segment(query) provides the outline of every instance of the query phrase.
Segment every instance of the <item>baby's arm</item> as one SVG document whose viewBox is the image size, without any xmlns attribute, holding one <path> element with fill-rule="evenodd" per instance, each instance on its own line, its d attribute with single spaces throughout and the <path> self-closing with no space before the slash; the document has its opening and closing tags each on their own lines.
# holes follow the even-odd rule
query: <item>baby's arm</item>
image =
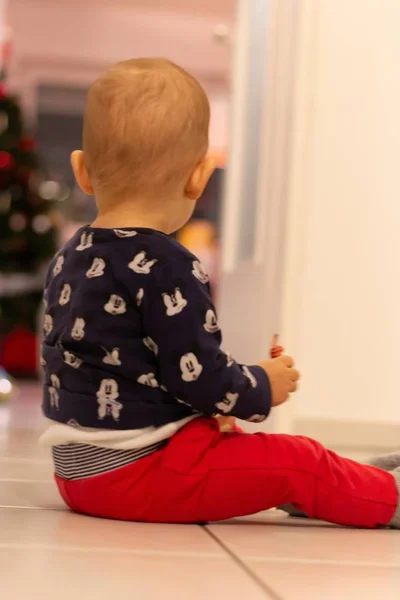
<svg viewBox="0 0 400 600">
<path fill-rule="evenodd" d="M 151 275 L 144 277 L 146 285 L 141 306 L 144 328 L 144 337 L 155 343 L 160 381 L 177 400 L 187 404 L 195 410 L 208 415 L 220 414 L 260 423 L 267 418 L 271 407 L 271 389 L 268 376 L 264 369 L 258 366 L 240 365 L 221 349 L 222 338 L 214 307 L 210 295 L 206 276 L 198 270 L 198 265 L 184 260 L 153 269 Z"/>
<path fill-rule="evenodd" d="M 237 431 L 241 431 L 237 426 L 235 417 L 227 417 L 220 415 L 217 418 L 220 428 L 222 432 Z M 271 345 L 270 355 L 272 359 L 282 356 L 284 349 L 282 346 L 278 345 L 278 336 L 276 333 L 273 337 Z"/>
</svg>

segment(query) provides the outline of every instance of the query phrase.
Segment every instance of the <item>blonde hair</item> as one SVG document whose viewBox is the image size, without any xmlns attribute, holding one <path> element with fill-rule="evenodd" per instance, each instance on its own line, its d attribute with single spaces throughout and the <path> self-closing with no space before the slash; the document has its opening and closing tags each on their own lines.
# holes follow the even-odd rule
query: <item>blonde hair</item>
<svg viewBox="0 0 400 600">
<path fill-rule="evenodd" d="M 112 67 L 93 84 L 88 93 L 85 111 L 83 137 L 83 146 L 85 161 L 93 187 L 113 194 L 144 193 L 148 195 L 171 192 L 190 175 L 196 164 L 207 153 L 210 112 L 207 96 L 198 81 L 183 69 L 168 60 L 142 58 L 121 62 Z"/>
</svg>

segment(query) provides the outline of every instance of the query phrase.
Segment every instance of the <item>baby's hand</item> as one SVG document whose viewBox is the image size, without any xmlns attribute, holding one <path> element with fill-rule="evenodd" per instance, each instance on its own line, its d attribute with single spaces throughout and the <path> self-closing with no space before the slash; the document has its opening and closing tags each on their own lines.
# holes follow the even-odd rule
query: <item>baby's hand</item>
<svg viewBox="0 0 400 600">
<path fill-rule="evenodd" d="M 260 365 L 266 372 L 270 381 L 272 396 L 272 406 L 277 406 L 285 402 L 288 398 L 290 394 L 296 391 L 298 381 L 300 376 L 298 371 L 292 367 L 295 365 L 293 359 L 287 356 L 282 356 L 269 360 L 263 361 Z"/>
</svg>

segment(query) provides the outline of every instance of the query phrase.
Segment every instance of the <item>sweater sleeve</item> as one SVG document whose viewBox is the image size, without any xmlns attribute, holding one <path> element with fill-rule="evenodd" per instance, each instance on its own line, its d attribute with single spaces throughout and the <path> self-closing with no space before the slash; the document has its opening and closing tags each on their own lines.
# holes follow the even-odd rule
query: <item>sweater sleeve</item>
<svg viewBox="0 0 400 600">
<path fill-rule="evenodd" d="M 160 384 L 179 402 L 187 404 L 195 410 L 208 415 L 229 415 L 253 422 L 262 422 L 267 418 L 271 407 L 271 391 L 268 376 L 261 367 L 241 365 L 221 348 L 222 336 L 215 309 L 209 291 L 208 276 L 199 261 L 184 259 L 157 268 L 146 281 L 146 287 L 139 291 L 144 331 L 144 342 L 156 355 L 158 361 Z"/>
</svg>

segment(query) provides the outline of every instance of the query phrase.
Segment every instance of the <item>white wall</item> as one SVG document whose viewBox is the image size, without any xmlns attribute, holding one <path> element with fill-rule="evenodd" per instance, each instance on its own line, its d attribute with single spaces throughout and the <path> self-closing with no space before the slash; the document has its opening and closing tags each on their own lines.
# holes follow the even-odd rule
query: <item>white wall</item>
<svg viewBox="0 0 400 600">
<path fill-rule="evenodd" d="M 400 20 L 400 0 L 318 0 L 319 14 L 318 40 L 315 50 L 315 73 L 308 74 L 313 80 L 312 153 L 306 199 L 304 277 L 301 294 L 295 300 L 298 329 L 296 347 L 297 360 L 303 373 L 301 391 L 295 403 L 297 415 L 303 418 L 321 418 L 400 423 L 400 387 L 398 381 L 400 354 L 400 39 L 398 31 Z"/>
<path fill-rule="evenodd" d="M 213 112 L 211 128 L 211 145 L 225 148 L 227 138 L 228 83 L 230 61 L 228 44 L 217 42 L 213 34 L 214 28 L 221 20 L 221 14 L 215 17 L 205 14 L 200 15 L 186 7 L 187 12 L 149 9 L 137 6 L 137 2 L 123 3 L 86 0 L 8 0 L 8 21 L 14 33 L 14 53 L 10 81 L 10 86 L 21 92 L 23 101 L 29 116 L 35 115 L 35 90 L 38 83 L 53 83 L 71 85 L 89 85 L 102 69 L 116 61 L 137 56 L 164 56 L 176 61 L 196 75 L 205 86 L 210 96 Z M 228 10 L 223 22 L 231 24 L 233 16 Z M 227 9 L 231 5 L 225 2 Z"/>
</svg>

